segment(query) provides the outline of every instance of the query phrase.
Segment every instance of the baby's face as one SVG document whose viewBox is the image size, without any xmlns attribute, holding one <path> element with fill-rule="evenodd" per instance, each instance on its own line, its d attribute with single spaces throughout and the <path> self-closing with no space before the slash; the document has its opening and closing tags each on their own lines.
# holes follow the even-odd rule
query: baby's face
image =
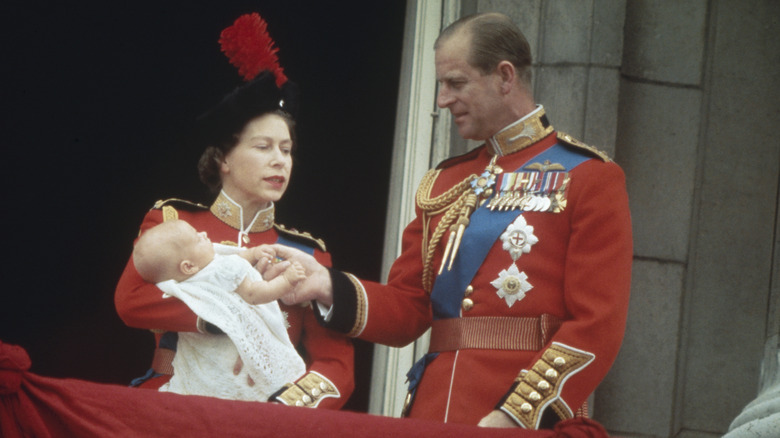
<svg viewBox="0 0 780 438">
<path fill-rule="evenodd" d="M 200 268 L 202 268 L 212 261 L 214 257 L 214 247 L 206 232 L 199 232 L 186 222 L 182 221 L 180 227 L 181 227 L 182 239 L 186 239 L 184 242 L 185 251 L 184 258 L 188 259 Z"/>
</svg>

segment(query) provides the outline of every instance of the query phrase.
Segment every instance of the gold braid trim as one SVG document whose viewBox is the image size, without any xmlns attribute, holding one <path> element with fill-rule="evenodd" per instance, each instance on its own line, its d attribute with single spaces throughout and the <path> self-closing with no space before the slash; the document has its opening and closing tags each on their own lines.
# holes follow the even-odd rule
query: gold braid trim
<svg viewBox="0 0 780 438">
<path fill-rule="evenodd" d="M 178 214 L 177 210 L 173 207 L 168 205 L 166 205 L 162 207 L 162 209 L 163 221 L 176 220 L 178 219 Z"/>
<path fill-rule="evenodd" d="M 422 211 L 423 228 L 422 249 L 423 271 L 422 279 L 424 291 L 431 293 L 433 280 L 433 259 L 436 247 L 445 233 L 453 224 L 466 203 L 472 181 L 478 177 L 474 173 L 442 194 L 434 198 L 430 196 L 433 185 L 441 170 L 436 169 L 428 171 L 422 179 L 416 194 L 417 205 Z M 434 231 L 433 235 L 428 241 L 428 235 L 430 219 L 444 211 L 444 215 Z"/>
<path fill-rule="evenodd" d="M 362 284 L 353 274 L 345 273 L 351 282 L 352 282 L 356 292 L 356 315 L 353 327 L 347 335 L 351 337 L 356 337 L 360 335 L 364 329 L 367 321 L 367 311 L 368 303 L 365 290 Z"/>
<path fill-rule="evenodd" d="M 554 341 L 542 354 L 541 358 L 532 366 L 531 370 L 524 370 L 520 372 L 512 389 L 497 407 L 514 419 L 514 421 L 528 429 L 538 429 L 544 410 L 549 406 L 560 419 L 568 419 L 574 417 L 574 412 L 561 397 L 561 393 L 565 384 L 570 377 L 586 368 L 596 358 L 593 353 L 577 349 Z"/>
<path fill-rule="evenodd" d="M 324 376 L 314 371 L 309 371 L 307 374 L 296 382 L 285 385 L 284 390 L 279 394 L 271 398 L 271 401 L 277 401 L 289 406 L 307 407 L 316 408 L 324 398 L 339 398 L 341 395 L 337 387 L 328 379 Z"/>
<path fill-rule="evenodd" d="M 436 179 L 442 170 L 429 170 L 423 178 L 417 191 L 416 200 L 419 207 L 425 211 L 438 210 L 449 205 L 456 197 L 460 197 L 463 193 L 469 189 L 472 180 L 477 178 L 477 174 L 472 174 L 465 179 L 442 194 L 434 198 L 430 198 L 430 193 Z"/>
</svg>

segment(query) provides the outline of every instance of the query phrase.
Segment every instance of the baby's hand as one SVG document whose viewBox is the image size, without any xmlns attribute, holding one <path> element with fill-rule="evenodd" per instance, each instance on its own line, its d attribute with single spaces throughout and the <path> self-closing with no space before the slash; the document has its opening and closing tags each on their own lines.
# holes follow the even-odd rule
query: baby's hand
<svg viewBox="0 0 780 438">
<path fill-rule="evenodd" d="M 267 264 L 273 262 L 275 259 L 275 254 L 271 247 L 267 245 L 261 245 L 256 247 L 251 248 L 252 254 L 257 261 L 258 259 L 258 263 L 262 263 Z"/>
<path fill-rule="evenodd" d="M 284 271 L 283 275 L 293 287 L 295 285 L 302 280 L 306 278 L 305 270 L 299 262 L 295 261 Z"/>
<path fill-rule="evenodd" d="M 275 254 L 271 248 L 267 245 L 261 245 L 246 250 L 251 252 L 251 257 L 255 260 L 254 265 L 257 271 L 267 280 L 269 280 L 278 275 L 278 272 L 269 278 L 266 274 L 269 267 L 277 261 Z M 286 268 L 286 265 L 282 267 Z"/>
</svg>

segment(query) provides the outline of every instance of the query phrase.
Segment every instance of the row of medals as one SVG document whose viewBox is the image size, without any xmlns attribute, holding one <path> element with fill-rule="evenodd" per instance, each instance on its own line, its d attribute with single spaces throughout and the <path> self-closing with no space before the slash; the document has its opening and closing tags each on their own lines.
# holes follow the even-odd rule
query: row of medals
<svg viewBox="0 0 780 438">
<path fill-rule="evenodd" d="M 499 211 L 516 210 L 560 213 L 566 206 L 565 192 L 570 180 L 568 172 L 534 172 L 504 173 L 500 191 L 490 199 L 486 207 L 492 211 Z M 489 165 L 485 172 L 475 180 L 473 187 L 484 200 L 492 196 L 496 178 L 503 170 L 497 166 Z"/>
<path fill-rule="evenodd" d="M 549 167 L 555 169 L 558 165 L 546 163 L 542 165 L 536 163 L 532 165 L 544 168 L 528 172 L 515 172 L 503 174 L 503 169 L 495 164 L 497 156 L 493 158 L 482 174 L 472 181 L 471 185 L 473 194 L 479 198 L 479 206 L 488 201 L 487 207 L 492 211 L 516 210 L 560 213 L 566 206 L 565 192 L 570 180 L 568 172 L 554 171 L 548 172 Z M 440 275 L 444 268 L 450 269 L 457 253 L 463 233 L 468 221 L 460 221 L 451 232 L 444 252 L 443 261 L 438 271 Z M 477 205 L 472 205 L 465 208 L 461 216 L 468 218 Z M 504 174 L 497 194 L 493 197 L 497 176 Z"/>
</svg>

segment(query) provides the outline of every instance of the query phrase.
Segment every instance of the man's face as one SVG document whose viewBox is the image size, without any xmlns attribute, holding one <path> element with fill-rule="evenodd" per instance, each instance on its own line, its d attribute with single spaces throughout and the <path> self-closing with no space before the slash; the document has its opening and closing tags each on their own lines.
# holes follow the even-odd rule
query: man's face
<svg viewBox="0 0 780 438">
<path fill-rule="evenodd" d="M 437 79 L 440 86 L 436 104 L 442 108 L 448 108 L 452 114 L 460 135 L 464 138 L 481 141 L 488 138 L 506 126 L 507 112 L 501 87 L 501 77 L 495 72 L 485 75 L 467 62 L 470 45 L 470 37 L 462 32 L 457 33 L 442 41 L 435 53 L 435 63 Z"/>
</svg>

